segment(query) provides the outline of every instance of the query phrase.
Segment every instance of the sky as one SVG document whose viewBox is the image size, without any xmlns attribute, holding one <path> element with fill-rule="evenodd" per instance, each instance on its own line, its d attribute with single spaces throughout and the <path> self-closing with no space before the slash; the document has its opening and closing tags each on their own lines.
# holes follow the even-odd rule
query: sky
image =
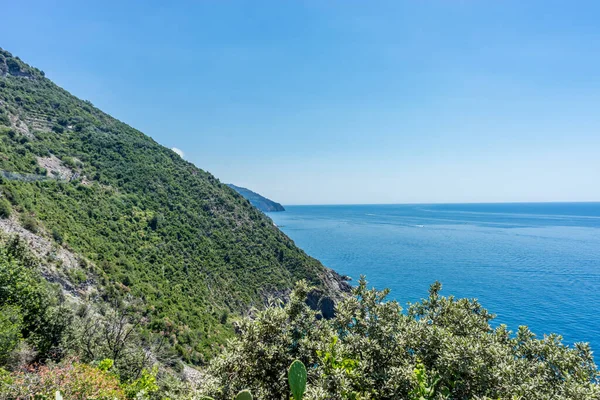
<svg viewBox="0 0 600 400">
<path fill-rule="evenodd" d="M 59 85 L 141 131 L 227 183 L 244 186 L 284 204 L 342 204 L 567 201 L 600 201 L 600 1 L 507 0 L 367 1 L 362 0 L 266 1 L 203 0 L 193 1 L 32 1 L 3 3 L 0 27 L 0 46 L 42 70 Z"/>
</svg>

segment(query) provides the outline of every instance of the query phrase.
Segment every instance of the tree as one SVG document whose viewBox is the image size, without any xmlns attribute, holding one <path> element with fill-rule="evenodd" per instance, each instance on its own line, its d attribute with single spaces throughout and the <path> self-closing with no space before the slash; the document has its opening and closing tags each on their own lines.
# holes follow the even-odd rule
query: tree
<svg viewBox="0 0 600 400">
<path fill-rule="evenodd" d="M 352 295 L 338 303 L 335 317 L 330 320 L 319 319 L 304 303 L 308 287 L 300 282 L 291 299 L 283 308 L 276 304 L 256 314 L 253 320 L 244 320 L 239 325 L 239 336 L 230 342 L 222 355 L 214 360 L 209 369 L 212 379 L 206 379 L 203 392 L 218 399 L 231 398 L 238 390 L 247 389 L 260 399 L 278 399 L 289 397 L 285 381 L 286 369 L 292 359 L 299 358 L 307 367 L 308 383 L 304 399 L 397 399 L 401 398 L 470 399 L 520 398 L 538 400 L 554 398 L 578 400 L 597 400 L 600 396 L 600 377 L 588 345 L 580 344 L 570 347 L 562 344 L 560 336 L 552 335 L 538 339 L 524 326 L 514 335 L 503 326 L 493 329 L 490 324 L 494 317 L 476 301 L 440 296 L 440 283 L 432 284 L 428 298 L 410 306 L 405 314 L 397 302 L 385 300 L 390 291 L 369 289 L 363 276 Z"/>
</svg>

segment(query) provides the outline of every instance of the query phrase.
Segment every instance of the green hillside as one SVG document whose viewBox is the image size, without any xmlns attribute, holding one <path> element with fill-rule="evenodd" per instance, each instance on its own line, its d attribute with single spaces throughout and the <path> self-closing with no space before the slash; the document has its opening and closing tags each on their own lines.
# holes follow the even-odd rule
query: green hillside
<svg viewBox="0 0 600 400">
<path fill-rule="evenodd" d="M 241 187 L 231 184 L 226 184 L 233 189 L 245 198 L 250 201 L 251 204 L 260 210 L 264 212 L 276 212 L 285 211 L 284 207 L 280 204 L 262 196 L 261 195 L 246 188 Z"/>
<path fill-rule="evenodd" d="M 58 260 L 52 278 L 77 297 L 94 296 L 104 300 L 132 298 L 139 300 L 142 313 L 146 316 L 145 333 L 172 331 L 169 343 L 184 359 L 199 364 L 233 333 L 228 314 L 235 315 L 263 302 L 270 295 L 288 293 L 294 282 L 302 278 L 331 294 L 344 284 L 337 275 L 303 252 L 245 199 L 210 174 L 196 167 L 142 133 L 95 108 L 90 102 L 78 99 L 46 78 L 43 73 L 0 49 L 0 212 L 6 232 L 16 225 L 27 228 L 33 242 L 50 240 L 53 250 L 75 255 L 76 263 Z M 40 254 L 51 259 L 54 253 Z"/>
</svg>

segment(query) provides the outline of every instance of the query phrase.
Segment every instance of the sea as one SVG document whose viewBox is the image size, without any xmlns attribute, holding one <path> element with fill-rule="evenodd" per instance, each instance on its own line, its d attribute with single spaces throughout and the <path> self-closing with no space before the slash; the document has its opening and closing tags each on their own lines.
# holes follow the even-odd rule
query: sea
<svg viewBox="0 0 600 400">
<path fill-rule="evenodd" d="M 443 284 L 442 294 L 478 299 L 483 306 L 496 315 L 494 325 L 505 324 L 515 332 L 520 325 L 526 325 L 539 337 L 551 333 L 562 334 L 565 343 L 589 342 L 595 354 L 596 363 L 600 362 L 600 203 L 504 203 L 500 204 L 419 204 L 385 205 L 286 206 L 286 212 L 269 213 L 275 224 L 309 255 L 356 282 L 361 275 L 365 275 L 371 287 L 391 289 L 390 297 L 404 305 L 427 297 L 428 289 L 433 282 L 439 281 Z"/>
</svg>

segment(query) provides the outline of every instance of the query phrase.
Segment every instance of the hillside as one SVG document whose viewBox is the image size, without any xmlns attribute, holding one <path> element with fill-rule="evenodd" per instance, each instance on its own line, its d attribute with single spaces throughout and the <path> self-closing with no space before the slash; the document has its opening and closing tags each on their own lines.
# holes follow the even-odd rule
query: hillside
<svg viewBox="0 0 600 400">
<path fill-rule="evenodd" d="M 285 209 L 282 205 L 262 196 L 259 194 L 248 189 L 231 184 L 226 184 L 231 188 L 248 200 L 249 200 L 251 204 L 260 210 L 264 212 L 278 212 L 285 211 Z"/>
<path fill-rule="evenodd" d="M 43 72 L 26 64 L 0 48 L 0 226 L 3 231 L 23 236 L 36 255 L 52 265 L 43 273 L 46 278 L 61 285 L 64 292 L 76 299 L 137 301 L 146 322 L 139 327 L 146 334 L 170 332 L 168 345 L 188 362 L 200 363 L 234 332 L 228 315 L 244 313 L 250 306 L 262 304 L 270 295 L 286 295 L 296 280 L 306 279 L 322 291 L 334 296 L 348 286 L 335 273 L 304 253 L 265 216 L 234 191 L 215 178 L 133 128 L 98 110 L 91 102 L 78 99 L 46 78 Z"/>
</svg>

